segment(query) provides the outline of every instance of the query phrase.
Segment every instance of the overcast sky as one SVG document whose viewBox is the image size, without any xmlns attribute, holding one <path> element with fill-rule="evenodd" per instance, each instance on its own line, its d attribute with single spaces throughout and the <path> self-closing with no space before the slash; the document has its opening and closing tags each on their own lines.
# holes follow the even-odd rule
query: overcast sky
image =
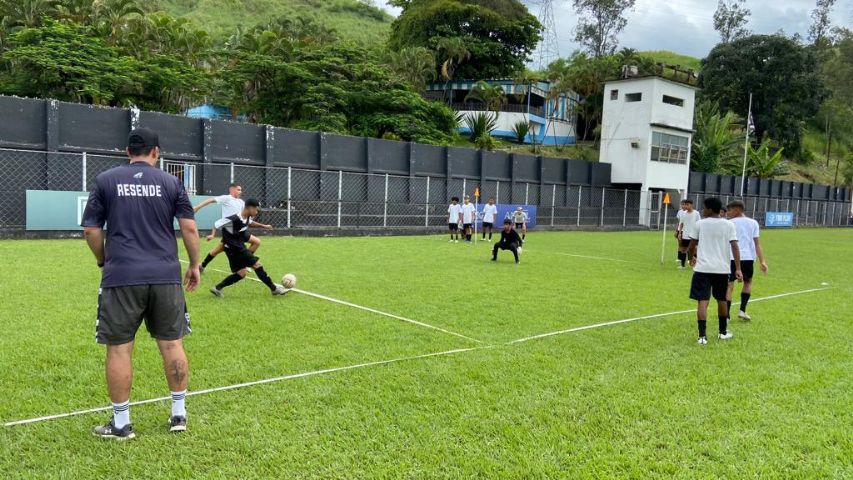
<svg viewBox="0 0 853 480">
<path fill-rule="evenodd" d="M 628 16 L 628 24 L 620 37 L 620 46 L 630 47 L 639 50 L 669 50 L 701 58 L 705 56 L 719 40 L 718 34 L 714 31 L 712 17 L 717 5 L 717 0 L 636 0 L 635 8 Z M 815 5 L 815 0 L 747 0 L 746 6 L 753 12 L 748 26 L 754 33 L 773 33 L 781 29 L 789 35 L 797 32 L 805 36 L 811 22 L 810 13 Z M 578 21 L 570 0 L 554 0 L 555 17 L 560 54 L 566 56 L 579 47 L 572 41 L 572 31 Z M 837 0 L 833 14 L 833 24 L 853 28 L 853 0 Z M 534 15 L 538 15 L 537 0 L 524 0 Z M 399 10 L 385 6 L 391 14 L 399 14 Z M 378 0 L 377 4 L 382 4 L 384 0 Z"/>
</svg>

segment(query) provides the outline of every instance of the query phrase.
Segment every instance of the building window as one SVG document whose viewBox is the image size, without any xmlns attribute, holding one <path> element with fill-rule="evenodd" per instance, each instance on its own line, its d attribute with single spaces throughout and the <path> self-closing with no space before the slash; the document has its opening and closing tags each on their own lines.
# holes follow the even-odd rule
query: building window
<svg viewBox="0 0 853 480">
<path fill-rule="evenodd" d="M 687 164 L 687 155 L 689 143 L 689 137 L 685 136 L 668 134 L 660 132 L 652 132 L 651 155 L 651 160 L 666 163 Z"/>
<path fill-rule="evenodd" d="M 618 98 L 618 89 L 613 89 L 615 90 L 611 90 L 610 95 L 610 99 L 613 100 L 617 100 Z"/>
<path fill-rule="evenodd" d="M 666 95 L 663 95 L 663 103 L 680 107 L 684 107 L 684 99 L 679 98 Z"/>
<path fill-rule="evenodd" d="M 642 93 L 630 93 L 625 95 L 625 101 L 628 102 L 640 102 L 642 99 Z"/>
</svg>

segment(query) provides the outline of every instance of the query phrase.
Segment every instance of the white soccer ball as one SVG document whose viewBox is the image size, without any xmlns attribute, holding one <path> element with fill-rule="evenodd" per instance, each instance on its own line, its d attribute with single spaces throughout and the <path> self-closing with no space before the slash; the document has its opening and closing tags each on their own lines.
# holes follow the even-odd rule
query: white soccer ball
<svg viewBox="0 0 853 480">
<path fill-rule="evenodd" d="M 296 285 L 297 280 L 295 276 L 295 275 L 288 273 L 282 277 L 282 285 L 286 288 L 290 289 L 295 287 Z"/>
</svg>

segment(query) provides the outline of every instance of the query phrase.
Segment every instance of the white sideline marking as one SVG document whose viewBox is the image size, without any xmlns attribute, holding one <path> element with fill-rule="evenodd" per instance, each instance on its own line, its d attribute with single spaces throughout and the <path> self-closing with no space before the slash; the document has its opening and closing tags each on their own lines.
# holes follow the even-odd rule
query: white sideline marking
<svg viewBox="0 0 853 480">
<path fill-rule="evenodd" d="M 293 288 L 289 290 L 295 292 L 305 295 L 354 308 L 373 313 L 434 330 L 468 340 L 476 343 L 483 344 L 482 341 L 439 327 L 422 322 L 372 308 L 311 292 L 296 288 Z M 207 267 L 206 270 L 211 270 L 228 274 L 232 273 Z M 248 276 L 244 278 L 263 283 L 259 279 Z M 183 263 L 189 263 L 183 260 L 179 260 Z"/>
<path fill-rule="evenodd" d="M 595 324 L 571 328 L 563 330 L 545 333 L 513 340 L 505 343 L 510 345 L 553 336 L 574 332 L 598 328 L 640 320 L 664 317 L 691 313 L 696 311 L 696 308 L 692 309 L 655 314 Z M 828 290 L 828 288 L 817 288 L 763 297 L 751 300 L 751 303 L 775 299 L 790 296 L 816 292 L 819 291 Z M 732 305 L 739 305 L 741 302 L 733 302 Z"/>
<path fill-rule="evenodd" d="M 638 262 L 632 261 L 613 258 L 601 257 L 595 256 L 591 256 L 575 254 L 571 254 L 560 252 L 551 252 L 545 251 L 544 253 L 547 253 L 564 256 L 581 258 L 590 259 L 610 261 L 625 263 L 640 263 Z M 537 253 L 541 253 L 543 252 L 535 252 Z"/>
<path fill-rule="evenodd" d="M 457 349 L 414 356 L 364 363 L 341 367 L 331 368 L 288 375 L 202 390 L 187 392 L 186 396 L 195 396 L 243 388 L 247 387 L 333 373 L 369 367 L 385 365 L 433 357 L 452 355 L 492 347 L 486 346 L 480 346 L 462 349 Z M 111 410 L 112 406 L 93 408 L 65 413 L 9 422 L 5 423 L 6 427 L 29 424 Z M 131 402 L 130 406 L 135 406 L 171 400 L 170 396 Z"/>
<path fill-rule="evenodd" d="M 414 356 L 371 362 L 288 375 L 196 391 L 189 391 L 186 396 L 193 396 L 206 394 L 295 379 L 375 366 L 378 366 L 432 357 L 444 356 L 491 348 L 495 347 L 491 345 L 485 345 L 469 348 L 457 349 Z M 695 309 L 657 314 L 573 328 L 519 339 L 508 342 L 504 345 L 511 345 L 541 338 L 573 332 L 597 328 L 644 319 L 656 318 L 693 312 Z M 99 412 L 109 411 L 113 407 L 98 407 L 66 413 L 8 422 L 3 425 L 6 427 L 35 423 Z M 831 289 L 827 287 L 780 294 L 753 299 L 752 302 L 758 302 Z M 159 397 L 130 403 L 134 406 L 170 400 L 172 397 Z M 739 305 L 740 301 L 732 304 Z"/>
</svg>

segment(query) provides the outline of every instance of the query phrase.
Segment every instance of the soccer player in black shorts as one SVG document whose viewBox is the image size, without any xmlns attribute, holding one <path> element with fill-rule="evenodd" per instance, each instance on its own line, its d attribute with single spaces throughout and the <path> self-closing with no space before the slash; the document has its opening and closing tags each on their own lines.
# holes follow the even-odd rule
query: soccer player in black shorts
<svg viewBox="0 0 853 480">
<path fill-rule="evenodd" d="M 719 340 L 728 340 L 734 337 L 727 329 L 728 317 L 728 308 L 726 302 L 726 295 L 730 270 L 730 255 L 734 258 L 736 279 L 742 279 L 739 251 L 735 226 L 719 214 L 722 207 L 721 201 L 715 197 L 709 197 L 703 201 L 703 219 L 697 222 L 692 232 L 688 232 L 691 239 L 689 250 L 694 271 L 689 298 L 697 301 L 697 321 L 699 333 L 698 343 L 702 345 L 707 344 L 706 332 L 707 312 L 711 296 L 717 301 L 719 325 Z"/>
<path fill-rule="evenodd" d="M 519 249 L 522 243 L 522 240 L 517 231 L 512 228 L 513 222 L 509 219 L 505 219 L 503 222 L 503 228 L 501 232 L 501 236 L 500 241 L 493 246 L 492 261 L 497 261 L 497 256 L 498 250 L 510 250 L 513 254 L 515 259 L 515 263 L 519 264 Z"/>
<path fill-rule="evenodd" d="M 757 221 L 744 215 L 745 205 L 741 200 L 733 200 L 728 205 L 728 218 L 735 226 L 737 231 L 743 277 L 743 286 L 740 298 L 740 305 L 738 316 L 741 320 L 748 321 L 752 319 L 746 312 L 748 303 L 751 297 L 752 283 L 754 271 L 754 261 L 758 258 L 760 271 L 767 274 L 768 268 L 760 242 L 760 227 Z M 735 266 L 732 260 L 727 297 L 727 303 L 730 311 L 735 280 Z"/>
<path fill-rule="evenodd" d="M 162 358 L 172 400 L 169 428 L 172 432 L 186 431 L 187 417 L 185 403 L 188 381 L 188 363 L 181 339 L 191 331 L 183 291 L 173 222 L 176 217 L 190 262 L 184 280 L 187 291 L 192 291 L 199 285 L 199 237 L 192 206 L 181 181 L 156 167 L 160 152 L 158 135 L 147 128 L 130 131 L 126 150 L 131 162 L 102 173 L 96 178 L 82 217 L 85 238 L 102 272 L 96 327 L 96 342 L 106 345 L 106 380 L 114 414 L 107 423 L 93 428 L 93 435 L 106 439 L 127 440 L 136 437 L 130 419 L 130 395 L 133 375 L 132 356 L 136 332 L 144 321 L 149 334 L 155 338 Z"/>
<path fill-rule="evenodd" d="M 246 232 L 259 212 L 259 202 L 253 198 L 245 201 L 245 207 L 239 215 L 235 214 L 216 222 L 216 227 L 221 229 L 223 246 L 230 265 L 231 274 L 209 291 L 218 297 L 223 297 L 222 289 L 241 281 L 246 275 L 251 267 L 258 277 L 270 290 L 273 295 L 282 295 L 287 293 L 287 289 L 274 283 L 264 269 L 258 257 L 245 247 Z"/>
</svg>

